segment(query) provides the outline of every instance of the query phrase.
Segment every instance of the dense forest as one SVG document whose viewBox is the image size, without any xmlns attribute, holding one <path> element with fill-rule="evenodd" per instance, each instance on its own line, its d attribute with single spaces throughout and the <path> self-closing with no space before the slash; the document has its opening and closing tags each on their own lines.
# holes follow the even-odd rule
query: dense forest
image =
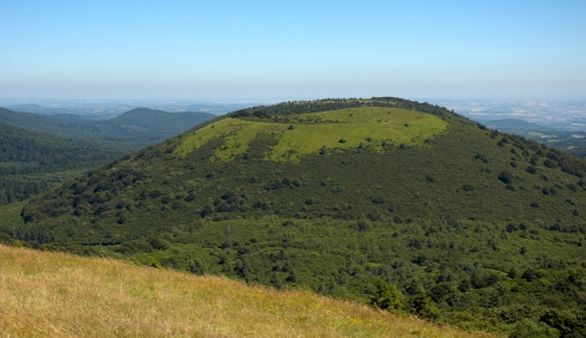
<svg viewBox="0 0 586 338">
<path fill-rule="evenodd" d="M 12 202 L 28 198 L 48 188 L 58 181 L 61 176 L 70 176 L 75 173 L 79 174 L 80 169 L 88 169 L 112 160 L 120 156 L 120 152 L 98 145 L 87 142 L 61 138 L 17 128 L 0 123 L 0 204 Z"/>
</svg>

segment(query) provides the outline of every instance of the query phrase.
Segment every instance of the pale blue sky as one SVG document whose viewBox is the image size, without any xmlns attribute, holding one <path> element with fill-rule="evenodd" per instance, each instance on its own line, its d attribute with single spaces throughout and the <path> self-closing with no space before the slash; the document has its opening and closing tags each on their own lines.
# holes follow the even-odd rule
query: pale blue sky
<svg viewBox="0 0 586 338">
<path fill-rule="evenodd" d="M 586 1 L 557 0 L 425 1 L 273 1 L 130 1 L 0 0 L 0 97 L 117 98 L 182 98 L 225 101 L 236 100 L 255 101 L 326 97 L 390 95 L 414 98 L 586 98 Z"/>
</svg>

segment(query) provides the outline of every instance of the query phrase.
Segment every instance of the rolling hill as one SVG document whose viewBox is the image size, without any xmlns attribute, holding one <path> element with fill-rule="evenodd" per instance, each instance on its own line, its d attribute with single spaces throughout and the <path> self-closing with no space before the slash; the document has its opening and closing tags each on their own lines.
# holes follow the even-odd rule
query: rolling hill
<svg viewBox="0 0 586 338">
<path fill-rule="evenodd" d="M 44 115 L 40 115 L 32 113 L 18 112 L 10 110 L 0 107 L 0 123 L 27 130 L 41 132 L 60 137 L 70 137 L 75 136 L 89 126 L 83 122 L 66 120 Z"/>
<path fill-rule="evenodd" d="M 120 153 L 102 146 L 86 142 L 60 138 L 36 132 L 25 130 L 0 123 L 0 204 L 7 203 L 24 199 L 43 191 L 54 184 L 60 176 L 66 176 L 79 175 L 82 169 L 88 169 L 111 161 L 120 156 Z"/>
<path fill-rule="evenodd" d="M 524 139 L 490 130 L 441 107 L 394 98 L 374 98 L 292 102 L 241 110 L 209 122 L 182 135 L 91 172 L 26 204 L 20 213 L 20 220 L 4 221 L 0 232 L 5 240 L 45 248 L 124 258 L 143 264 L 168 267 L 199 273 L 218 273 L 280 288 L 310 288 L 322 294 L 365 302 L 379 307 L 466 327 L 520 335 L 525 331 L 544 336 L 583 334 L 586 303 L 584 257 L 586 199 L 585 160 Z"/>
<path fill-rule="evenodd" d="M 156 143 L 177 135 L 215 117 L 215 115 L 199 112 L 187 112 L 171 113 L 164 111 L 145 108 L 136 108 L 109 120 L 95 123 L 103 128 L 109 127 L 115 130 L 120 130 L 122 134 L 141 134 L 144 139 L 143 146 Z"/>
<path fill-rule="evenodd" d="M 411 317 L 391 315 L 356 303 L 334 300 L 303 291 L 280 291 L 258 286 L 247 286 L 242 283 L 215 276 L 196 276 L 178 272 L 155 269 L 112 260 L 83 258 L 61 253 L 51 253 L 0 246 L 0 336 L 82 337 L 161 337 L 166 336 L 231 337 L 309 337 L 491 337 L 487 334 L 467 332 L 450 327 L 440 326 Z"/>
<path fill-rule="evenodd" d="M 126 152 L 140 149 L 146 146 L 160 142 L 166 139 L 177 135 L 193 127 L 214 117 L 212 114 L 199 112 L 193 113 L 172 113 L 144 108 L 137 108 L 109 120 L 92 120 L 73 117 L 76 115 L 40 115 L 28 113 L 15 112 L 4 108 L 0 108 L 0 122 L 9 125 L 33 131 L 41 132 L 59 137 L 72 138 L 98 143 L 102 143 Z"/>
</svg>

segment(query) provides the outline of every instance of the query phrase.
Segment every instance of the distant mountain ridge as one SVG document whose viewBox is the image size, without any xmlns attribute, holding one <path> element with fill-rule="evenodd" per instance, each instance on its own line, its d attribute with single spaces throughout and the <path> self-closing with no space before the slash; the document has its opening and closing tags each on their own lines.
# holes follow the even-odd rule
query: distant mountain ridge
<svg viewBox="0 0 586 338">
<path fill-rule="evenodd" d="M 144 108 L 134 109 L 112 119 L 95 121 L 81 118 L 75 118 L 76 115 L 59 114 L 55 115 L 42 115 L 20 112 L 16 112 L 0 107 L 0 122 L 24 129 L 46 133 L 60 137 L 71 138 L 106 144 L 124 151 L 133 151 L 158 142 L 190 129 L 199 124 L 215 117 L 215 115 L 200 112 L 188 113 L 171 113 L 163 111 Z"/>
<path fill-rule="evenodd" d="M 185 131 L 192 128 L 196 125 L 216 117 L 216 116 L 209 113 L 197 112 L 183 112 L 171 113 L 160 110 L 145 108 L 137 108 L 126 112 L 105 122 L 125 128 L 139 127 L 147 130 L 150 129 L 166 133 L 175 133 L 178 131 Z"/>
<path fill-rule="evenodd" d="M 77 110 L 75 108 L 55 107 L 48 107 L 32 103 L 30 104 L 22 104 L 8 105 L 4 108 L 18 112 L 24 112 L 42 115 L 54 115 L 61 114 L 76 115 Z"/>
</svg>

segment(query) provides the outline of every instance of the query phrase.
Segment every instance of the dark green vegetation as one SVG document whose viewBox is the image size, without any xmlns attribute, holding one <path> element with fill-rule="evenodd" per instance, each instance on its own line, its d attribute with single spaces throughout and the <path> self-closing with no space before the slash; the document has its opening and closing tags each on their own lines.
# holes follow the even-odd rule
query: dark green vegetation
<svg viewBox="0 0 586 338">
<path fill-rule="evenodd" d="M 13 126 L 29 130 L 41 132 L 61 137 L 78 139 L 108 145 L 122 151 L 134 151 L 177 135 L 215 116 L 211 114 L 198 112 L 172 113 L 144 108 L 137 108 L 112 119 L 103 121 L 96 121 L 59 116 L 51 116 L 17 112 L 0 108 L 0 122 Z"/>
<path fill-rule="evenodd" d="M 220 273 L 277 287 L 306 287 L 325 294 L 362 300 L 380 307 L 464 326 L 506 332 L 519 336 L 581 336 L 585 335 L 586 201 L 585 161 L 525 139 L 492 131 L 440 107 L 392 98 L 375 98 L 285 103 L 273 106 L 252 108 L 232 113 L 231 117 L 253 122 L 281 124 L 296 115 L 292 131 L 298 130 L 299 114 L 353 108 L 383 107 L 415 110 L 441 118 L 448 127 L 421 142 L 389 143 L 365 132 L 362 143 L 347 147 L 357 136 L 336 135 L 337 146 L 324 147 L 295 161 L 272 161 L 266 157 L 284 133 L 258 132 L 239 156 L 217 160 L 214 154 L 228 146 L 238 150 L 239 140 L 227 140 L 241 129 L 212 139 L 186 153 L 178 151 L 186 140 L 197 138 L 198 129 L 93 171 L 26 204 L 21 212 L 20 224 L 16 220 L 17 207 L 3 213 L 8 218 L 0 228 L 1 238 L 38 247 L 128 258 L 145 264 L 166 266 L 198 273 Z M 319 124 L 323 121 L 307 119 L 303 123 Z M 409 123 L 402 123 L 405 129 L 414 127 Z"/>
<path fill-rule="evenodd" d="M 79 175 L 82 169 L 88 169 L 112 160 L 118 157 L 120 153 L 102 146 L 86 142 L 60 138 L 36 132 L 29 131 L 0 123 L 0 204 L 8 203 L 28 198 L 44 190 L 65 178 Z"/>
</svg>

